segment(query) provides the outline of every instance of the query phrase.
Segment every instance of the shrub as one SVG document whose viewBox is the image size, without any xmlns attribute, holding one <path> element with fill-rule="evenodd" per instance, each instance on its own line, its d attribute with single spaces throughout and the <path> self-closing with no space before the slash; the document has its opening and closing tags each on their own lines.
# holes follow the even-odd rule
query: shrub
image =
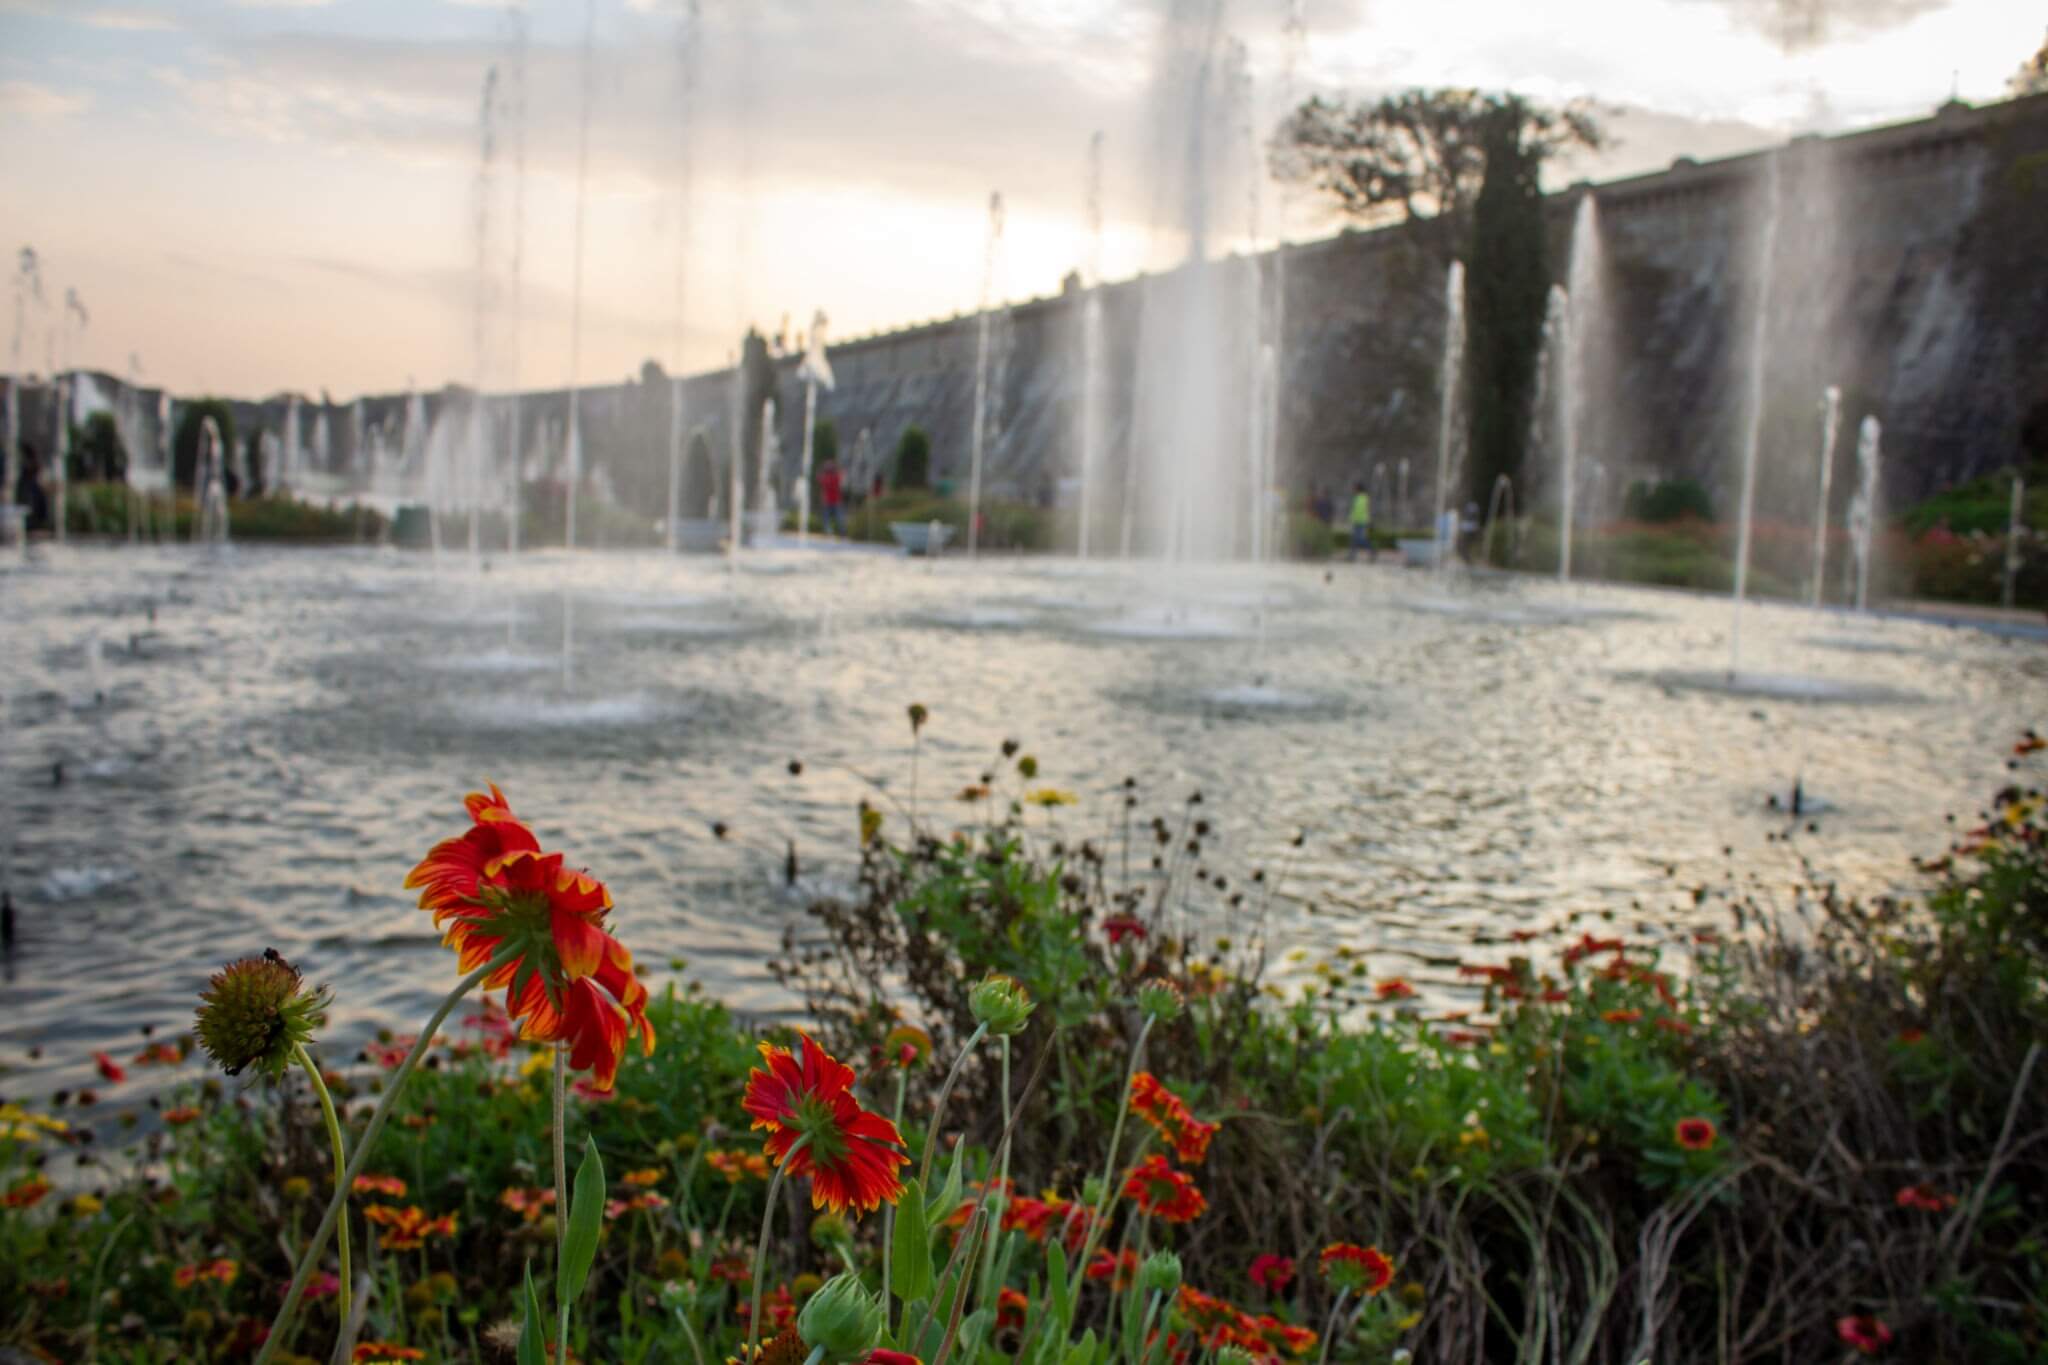
<svg viewBox="0 0 2048 1365">
<path fill-rule="evenodd" d="M 920 426 L 912 425 L 905 428 L 899 440 L 893 463 L 894 471 L 893 488 L 900 490 L 928 488 L 930 483 L 930 444 L 928 436 Z"/>
<path fill-rule="evenodd" d="M 1659 524 L 1675 522 L 1690 518 L 1706 522 L 1715 521 L 1711 500 L 1704 486 L 1691 479 L 1660 479 L 1654 482 L 1634 481 L 1625 494 L 1625 515 L 1631 520 Z"/>
</svg>

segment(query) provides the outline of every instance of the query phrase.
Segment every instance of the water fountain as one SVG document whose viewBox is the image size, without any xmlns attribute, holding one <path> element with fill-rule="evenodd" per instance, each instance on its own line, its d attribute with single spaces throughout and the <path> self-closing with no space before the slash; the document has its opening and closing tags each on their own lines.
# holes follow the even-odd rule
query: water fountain
<svg viewBox="0 0 2048 1365">
<path fill-rule="evenodd" d="M 744 467 L 744 380 L 741 368 L 736 364 L 731 368 L 730 389 L 730 433 L 727 501 L 728 531 L 728 569 L 736 568 L 743 537 Z"/>
<path fill-rule="evenodd" d="M 513 0 L 509 10 L 511 33 L 509 120 L 513 146 L 514 181 L 508 286 L 509 323 L 505 337 L 505 370 L 510 390 L 506 420 L 509 455 L 506 462 L 508 483 L 506 505 L 507 529 L 506 550 L 509 555 L 518 552 L 523 511 L 522 488 L 523 458 L 520 392 L 520 345 L 523 323 L 523 274 L 526 178 L 526 105 L 527 15 L 523 0 Z"/>
<path fill-rule="evenodd" d="M 473 389 L 469 396 L 463 436 L 457 458 L 460 466 L 459 489 L 468 511 L 468 551 L 473 566 L 481 560 L 480 527 L 483 470 L 490 441 L 487 394 L 492 376 L 491 342 L 495 332 L 494 321 L 497 299 L 494 266 L 493 206 L 496 168 L 499 89 L 499 69 L 494 63 L 485 70 L 479 107 L 479 158 L 474 192 L 473 291 L 471 322 Z M 430 500 L 429 516 L 435 518 L 434 540 L 437 556 L 440 546 L 438 515 Z"/>
<path fill-rule="evenodd" d="M 1776 250 L 1782 201 L 1782 172 L 1776 152 L 1766 156 L 1764 211 L 1757 257 L 1758 279 L 1752 303 L 1751 336 L 1747 359 L 1749 368 L 1741 453 L 1741 488 L 1738 504 L 1738 540 L 1733 574 L 1729 674 L 1731 681 L 1740 670 L 1741 614 L 1746 590 L 1758 456 L 1765 413 L 1765 382 L 1769 357 L 1769 332 Z"/>
<path fill-rule="evenodd" d="M 1445 518 L 1459 447 L 1464 350 L 1466 341 L 1464 264 L 1453 260 L 1447 271 L 1445 291 L 1446 322 L 1439 383 L 1440 403 L 1435 511 L 1432 525 L 1434 566 L 1440 571 L 1445 570 L 1455 548 L 1455 537 L 1446 537 Z"/>
<path fill-rule="evenodd" d="M 771 395 L 763 401 L 757 465 L 757 482 L 751 537 L 754 544 L 765 547 L 779 532 L 779 497 L 777 483 L 781 470 L 781 450 L 776 399 Z"/>
<path fill-rule="evenodd" d="M 677 65 L 677 97 L 675 183 L 677 226 L 672 324 L 672 362 L 675 372 L 670 379 L 669 478 L 665 547 L 671 555 L 681 549 L 680 524 L 682 520 L 681 494 L 685 439 L 683 374 L 688 265 L 692 239 L 694 197 L 692 193 L 694 117 L 693 103 L 698 82 L 700 15 L 698 0 L 690 0 L 678 16 L 676 37 Z"/>
<path fill-rule="evenodd" d="M 213 417 L 207 416 L 201 420 L 194 485 L 200 492 L 198 515 L 193 532 L 192 540 L 215 550 L 223 549 L 230 543 L 229 515 L 225 484 L 225 452 L 221 433 Z"/>
<path fill-rule="evenodd" d="M 969 559 L 975 558 L 978 550 L 981 487 L 989 403 L 989 368 L 991 356 L 992 293 L 995 286 L 1004 222 L 1001 193 L 991 192 L 989 203 L 989 226 L 977 319 L 977 347 L 971 437 L 967 540 Z"/>
<path fill-rule="evenodd" d="M 2008 532 L 2005 551 L 2001 600 L 2004 607 L 2009 610 L 2015 605 L 2017 579 L 2021 564 L 2020 542 L 2024 529 L 2024 479 L 2015 473 L 2012 483 L 2009 514 Z"/>
<path fill-rule="evenodd" d="M 575 549 L 577 501 L 582 469 L 580 425 L 580 357 L 585 228 L 587 212 L 588 146 L 594 75 L 593 48 L 596 0 L 587 0 L 581 59 L 581 87 L 577 147 L 576 206 L 574 219 L 572 299 L 565 455 L 567 482 L 565 517 L 565 541 L 567 548 Z"/>
<path fill-rule="evenodd" d="M 1867 611 L 1873 537 L 1878 521 L 1877 497 L 1882 423 L 1873 415 L 1866 415 L 1860 425 L 1857 452 L 1859 484 L 1849 512 L 1852 549 L 1854 557 L 1854 598 L 1858 612 Z"/>
<path fill-rule="evenodd" d="M 1502 473 L 1497 476 L 1489 498 L 1487 513 L 1482 534 L 1480 557 L 1482 562 L 1491 563 L 1494 544 L 1494 532 L 1504 510 L 1511 538 L 1516 538 L 1515 510 L 1512 483 L 1509 475 Z M 1513 562 L 1517 546 L 1511 545 L 1507 557 L 1509 563 Z"/>
<path fill-rule="evenodd" d="M 1101 261 L 1103 230 L 1102 187 L 1104 133 L 1099 129 L 1090 136 L 1086 204 L 1089 239 L 1084 299 L 1081 310 L 1082 399 L 1079 411 L 1079 508 L 1076 548 L 1079 558 L 1089 557 L 1094 504 L 1103 437 L 1105 385 L 1103 371 L 1107 359 L 1104 345 Z"/>
<path fill-rule="evenodd" d="M 1812 576 L 1811 605 L 1817 609 L 1823 604 L 1826 555 L 1826 541 L 1832 473 L 1840 421 L 1841 395 L 1838 386 L 1830 385 L 1824 390 L 1822 402 L 1822 440 L 1818 474 L 1818 494 L 1815 527 Z"/>
<path fill-rule="evenodd" d="M 275 483 L 281 492 L 292 494 L 300 493 L 301 437 L 301 404 L 298 395 L 288 396 L 281 440 L 280 465 Z"/>
<path fill-rule="evenodd" d="M 797 499 L 797 524 L 799 544 L 807 543 L 810 517 L 810 496 L 814 455 L 817 391 L 821 384 L 829 392 L 834 386 L 834 378 L 826 353 L 826 316 L 822 310 L 815 311 L 806 351 L 797 373 L 805 384 L 805 403 L 802 440 L 801 473 Z"/>
</svg>

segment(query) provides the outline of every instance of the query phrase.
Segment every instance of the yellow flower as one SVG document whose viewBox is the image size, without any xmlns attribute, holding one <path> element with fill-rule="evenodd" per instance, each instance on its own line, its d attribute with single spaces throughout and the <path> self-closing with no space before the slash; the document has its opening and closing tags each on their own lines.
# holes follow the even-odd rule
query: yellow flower
<svg viewBox="0 0 2048 1365">
<path fill-rule="evenodd" d="M 536 1050 L 521 1066 L 518 1073 L 523 1079 L 551 1071 L 553 1064 L 553 1050 Z"/>
<path fill-rule="evenodd" d="M 102 1199 L 93 1193 L 85 1192 L 75 1196 L 71 1202 L 72 1210 L 75 1215 L 82 1218 L 91 1216 L 101 1211 L 104 1206 Z"/>
<path fill-rule="evenodd" d="M 1045 808 L 1076 805 L 1079 799 L 1071 792 L 1053 788 L 1042 788 L 1029 792 L 1024 798 L 1026 802 Z"/>
<path fill-rule="evenodd" d="M 1394 1325 L 1396 1330 L 1404 1332 L 1411 1330 L 1421 1322 L 1423 1314 L 1419 1312 L 1413 1312 L 1395 1321 Z"/>
<path fill-rule="evenodd" d="M 69 1131 L 70 1125 L 64 1120 L 29 1112 L 17 1103 L 0 1104 L 0 1138 L 28 1143 L 38 1142 L 43 1133 L 63 1134 Z"/>
<path fill-rule="evenodd" d="M 1486 1131 L 1483 1127 L 1475 1125 L 1459 1133 L 1458 1143 L 1461 1147 L 1472 1146 L 1490 1146 L 1490 1138 Z"/>
</svg>

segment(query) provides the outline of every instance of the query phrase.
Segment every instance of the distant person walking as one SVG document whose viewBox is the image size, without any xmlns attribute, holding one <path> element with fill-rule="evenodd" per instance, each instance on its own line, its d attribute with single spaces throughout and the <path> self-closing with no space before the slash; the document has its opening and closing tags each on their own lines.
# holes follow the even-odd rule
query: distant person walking
<svg viewBox="0 0 2048 1365">
<path fill-rule="evenodd" d="M 842 475 L 835 459 L 826 459 L 817 475 L 822 509 L 823 528 L 828 533 L 845 536 L 845 520 L 843 512 L 843 490 Z"/>
<path fill-rule="evenodd" d="M 1356 562 L 1360 548 L 1364 548 L 1368 554 L 1369 562 L 1376 562 L 1376 552 L 1371 539 L 1370 499 L 1362 480 L 1355 484 L 1349 515 L 1350 535 L 1349 562 Z"/>
</svg>

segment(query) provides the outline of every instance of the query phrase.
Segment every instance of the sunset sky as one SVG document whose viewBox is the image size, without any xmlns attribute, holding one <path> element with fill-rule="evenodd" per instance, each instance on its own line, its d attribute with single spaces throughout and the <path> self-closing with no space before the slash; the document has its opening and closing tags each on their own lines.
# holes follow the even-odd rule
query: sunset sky
<svg viewBox="0 0 2048 1365">
<path fill-rule="evenodd" d="M 0 0 L 0 160 L 9 248 L 35 246 L 51 300 L 75 287 L 91 314 L 69 360 L 125 374 L 133 353 L 147 382 L 254 397 L 287 388 L 339 397 L 455 381 L 555 385 L 568 378 L 583 0 L 541 0 L 529 14 L 522 325 L 503 294 L 513 234 L 512 118 L 501 116 L 492 192 L 479 193 L 481 87 L 494 62 L 509 100 L 514 24 L 506 5 L 460 0 Z M 1148 264 L 1148 110 L 1162 0 L 701 0 L 692 93 L 684 106 L 680 0 L 597 0 L 594 13 L 581 379 L 616 382 L 649 358 L 693 371 L 721 364 L 745 322 L 802 326 L 822 307 L 840 338 L 973 308 L 980 291 L 988 193 L 1000 188 L 1008 209 L 1000 293 L 1046 294 L 1088 254 L 1084 187 L 1090 134 L 1105 133 L 1105 274 L 1124 276 Z M 1506 87 L 1549 100 L 1591 95 L 1608 107 L 1619 145 L 1555 178 L 1606 177 L 1765 145 L 1791 134 L 1920 116 L 1951 94 L 1989 101 L 2043 38 L 2039 6 L 2001 0 L 1308 0 L 1296 91 L 1368 95 L 1417 84 Z M 1248 44 L 1262 128 L 1277 119 L 1288 58 L 1285 0 L 1226 0 L 1227 25 Z M 1261 237 L 1318 235 L 1333 226 L 1315 205 L 1267 192 Z M 54 308 L 30 312 L 25 367 L 43 369 Z M 475 343 L 481 239 L 494 296 L 481 363 Z"/>
</svg>

